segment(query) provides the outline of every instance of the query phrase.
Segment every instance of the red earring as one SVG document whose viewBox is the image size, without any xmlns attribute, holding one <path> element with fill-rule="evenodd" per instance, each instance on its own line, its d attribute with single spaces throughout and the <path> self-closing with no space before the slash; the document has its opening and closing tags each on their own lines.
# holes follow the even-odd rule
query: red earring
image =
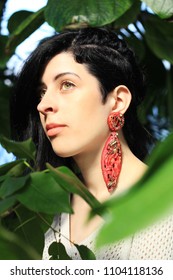
<svg viewBox="0 0 173 280">
<path fill-rule="evenodd" d="M 107 120 L 109 128 L 110 128 L 111 132 L 106 142 L 102 152 L 101 161 L 101 166 L 104 180 L 106 184 L 107 188 L 109 192 L 113 192 L 115 189 L 117 185 L 118 178 L 121 170 L 122 160 L 122 154 L 121 145 L 119 140 L 117 131 L 123 127 L 124 123 L 124 117 L 122 114 L 113 112 L 108 116 L 108 120 Z"/>
</svg>

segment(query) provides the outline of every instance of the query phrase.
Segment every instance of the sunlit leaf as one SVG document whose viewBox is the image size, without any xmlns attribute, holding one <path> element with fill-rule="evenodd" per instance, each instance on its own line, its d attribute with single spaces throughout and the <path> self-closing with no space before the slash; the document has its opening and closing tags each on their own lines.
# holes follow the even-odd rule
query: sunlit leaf
<svg viewBox="0 0 173 280">
<path fill-rule="evenodd" d="M 164 18 L 168 18 L 172 16 L 173 14 L 173 4 L 172 0 L 161 0 L 157 1 L 153 0 L 141 0 L 141 1 L 146 3 L 151 9 L 151 10 L 159 16 L 164 19 Z"/>
<path fill-rule="evenodd" d="M 113 23 L 111 24 L 115 29 L 124 28 L 128 26 L 130 24 L 136 21 L 137 17 L 140 12 L 140 7 L 141 3 L 137 0 L 135 0 L 132 6 L 120 17 Z"/>
<path fill-rule="evenodd" d="M 96 260 L 96 258 L 93 252 L 87 247 L 83 245 L 79 245 L 75 244 L 74 245 L 77 249 L 81 257 L 81 259 L 86 260 Z"/>
<path fill-rule="evenodd" d="M 14 52 L 15 48 L 27 38 L 44 23 L 44 8 L 42 8 L 39 10 L 31 14 L 20 23 L 15 30 L 11 33 L 8 41 L 6 45 L 6 53 L 11 54 Z"/>
<path fill-rule="evenodd" d="M 7 176 L 11 175 L 9 176 L 14 176 L 16 177 L 22 175 L 24 171 L 26 168 L 25 161 L 23 160 L 17 160 L 15 161 L 1 165 L 0 168 L 0 176 Z"/>
<path fill-rule="evenodd" d="M 98 236 L 97 243 L 99 245 L 115 242 L 128 236 L 147 226 L 157 220 L 161 216 L 173 209 L 173 174 L 172 170 L 173 162 L 173 135 L 170 135 L 166 141 L 158 146 L 151 157 L 149 169 L 140 181 L 135 184 L 126 194 L 113 198 L 109 201 L 107 201 L 103 206 L 103 210 L 105 206 L 109 209 L 109 218 L 102 228 Z M 113 231 L 113 235 L 109 233 Z"/>
<path fill-rule="evenodd" d="M 50 257 L 51 255 L 50 260 L 71 260 L 70 256 L 67 253 L 65 248 L 63 244 L 59 242 L 54 242 L 49 246 L 49 250 L 48 250 Z"/>
<path fill-rule="evenodd" d="M 144 35 L 146 40 L 149 47 L 155 55 L 161 59 L 165 59 L 173 64 L 173 51 L 172 53 L 173 45 L 173 24 L 171 23 L 166 22 L 153 15 L 148 15 L 146 19 L 143 22 L 144 27 L 146 31 Z"/>
<path fill-rule="evenodd" d="M 132 0 L 121 0 L 123 1 L 109 0 L 102 1 L 84 0 L 82 2 L 79 0 L 70 1 L 70 0 L 59 1 L 49 0 L 45 10 L 45 17 L 48 23 L 52 26 L 58 31 L 66 27 L 75 28 L 83 26 L 102 26 L 111 23 L 125 13 L 132 5 L 134 1 Z"/>
<path fill-rule="evenodd" d="M 23 158 L 35 161 L 35 152 L 36 154 L 35 146 L 32 140 L 30 139 L 26 140 L 22 142 L 16 142 L 6 138 L 7 137 L 0 137 L 0 142 L 3 147 L 10 153 L 11 152 L 18 158 Z"/>
<path fill-rule="evenodd" d="M 37 212 L 41 212 L 49 214 L 54 214 L 58 213 L 63 212 L 71 213 L 72 211 L 70 204 L 69 198 L 69 194 L 60 187 L 59 185 L 49 173 L 39 172 L 35 172 L 30 175 L 30 178 L 26 183 L 25 189 L 21 191 L 21 193 L 16 196 L 19 201 L 24 205 L 30 209 Z"/>
</svg>

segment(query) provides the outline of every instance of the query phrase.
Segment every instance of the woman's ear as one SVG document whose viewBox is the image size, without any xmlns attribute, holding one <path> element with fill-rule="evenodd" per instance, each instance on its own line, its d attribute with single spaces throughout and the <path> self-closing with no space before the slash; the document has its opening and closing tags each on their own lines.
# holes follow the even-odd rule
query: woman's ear
<svg viewBox="0 0 173 280">
<path fill-rule="evenodd" d="M 114 89 L 112 93 L 112 97 L 114 98 L 115 102 L 113 107 L 112 110 L 119 112 L 123 114 L 125 113 L 129 106 L 131 101 L 132 97 L 131 93 L 127 87 L 123 85 L 119 85 Z"/>
</svg>

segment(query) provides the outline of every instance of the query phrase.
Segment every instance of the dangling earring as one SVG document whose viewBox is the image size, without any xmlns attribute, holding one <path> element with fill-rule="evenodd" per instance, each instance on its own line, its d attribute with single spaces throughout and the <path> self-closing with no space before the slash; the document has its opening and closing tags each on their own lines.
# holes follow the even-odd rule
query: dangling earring
<svg viewBox="0 0 173 280">
<path fill-rule="evenodd" d="M 123 127 L 124 123 L 124 117 L 122 114 L 113 112 L 108 116 L 108 118 L 107 122 L 111 132 L 106 142 L 102 152 L 101 161 L 101 166 L 104 180 L 106 184 L 107 188 L 109 192 L 113 192 L 115 189 L 117 185 L 118 178 L 121 170 L 122 160 L 122 154 L 121 145 L 119 140 L 117 131 Z"/>
</svg>

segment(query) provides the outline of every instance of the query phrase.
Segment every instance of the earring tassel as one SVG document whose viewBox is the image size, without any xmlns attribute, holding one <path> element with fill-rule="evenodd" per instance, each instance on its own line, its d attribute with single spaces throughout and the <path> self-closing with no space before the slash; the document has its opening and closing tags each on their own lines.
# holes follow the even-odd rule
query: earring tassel
<svg viewBox="0 0 173 280">
<path fill-rule="evenodd" d="M 101 164 L 103 176 L 108 190 L 109 192 L 113 192 L 116 188 L 119 175 L 121 170 L 122 156 L 121 146 L 120 142 L 118 138 L 118 133 L 116 132 L 111 132 L 111 133 L 107 140 L 103 149 L 102 156 Z"/>
</svg>

